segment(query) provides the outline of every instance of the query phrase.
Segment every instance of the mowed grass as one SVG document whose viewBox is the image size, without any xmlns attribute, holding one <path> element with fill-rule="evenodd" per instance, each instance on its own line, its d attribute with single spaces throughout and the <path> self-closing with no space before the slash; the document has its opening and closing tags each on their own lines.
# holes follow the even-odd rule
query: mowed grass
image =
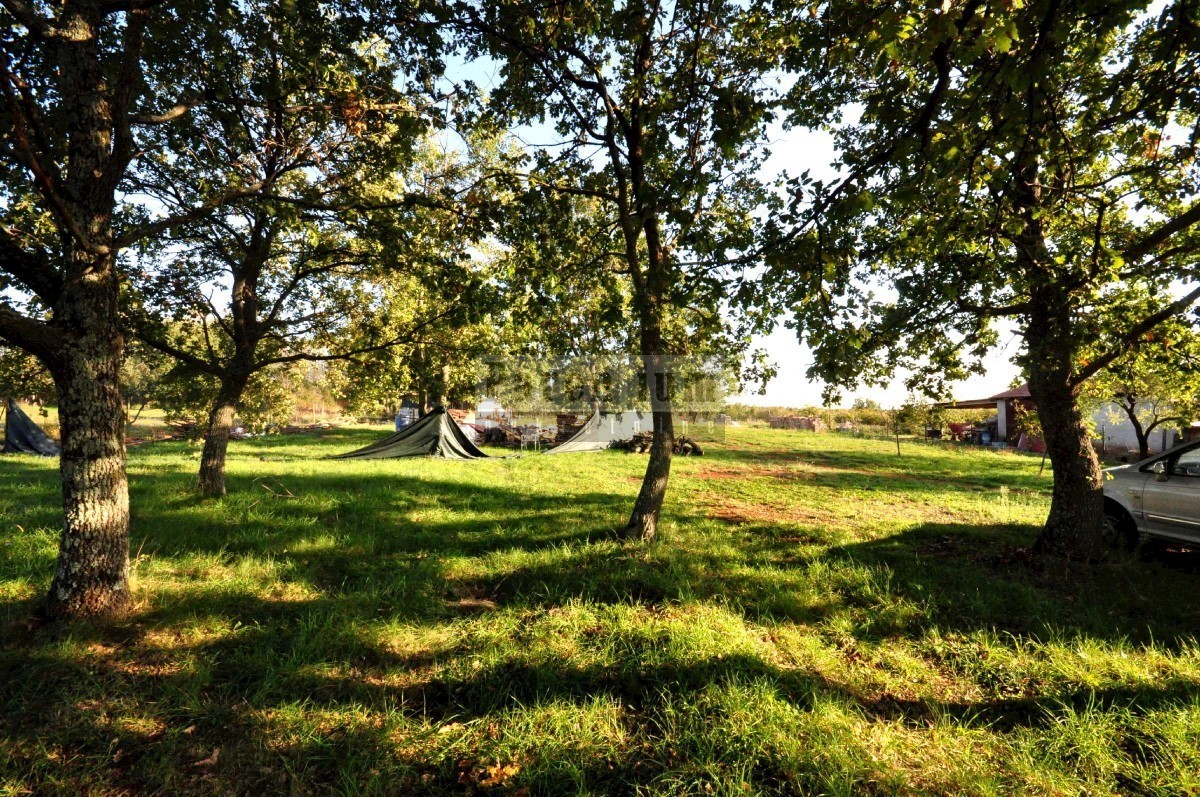
<svg viewBox="0 0 1200 797">
<path fill-rule="evenodd" d="M 934 794 L 1200 794 L 1200 660 L 1196 561 L 1187 551 L 1087 567 L 1034 558 L 1027 551 L 1046 512 L 1050 478 L 1032 457 L 938 446 L 857 439 L 836 435 L 736 428 L 702 458 L 676 460 L 660 540 L 648 546 L 614 540 L 638 487 L 645 457 L 614 452 L 471 462 L 325 460 L 385 433 L 359 429 L 232 443 L 229 497 L 203 501 L 193 493 L 198 445 L 160 442 L 130 451 L 136 612 L 124 623 L 41 625 L 31 616 L 53 570 L 60 517 L 54 461 L 7 457 L 0 464 L 0 794 Z"/>
</svg>

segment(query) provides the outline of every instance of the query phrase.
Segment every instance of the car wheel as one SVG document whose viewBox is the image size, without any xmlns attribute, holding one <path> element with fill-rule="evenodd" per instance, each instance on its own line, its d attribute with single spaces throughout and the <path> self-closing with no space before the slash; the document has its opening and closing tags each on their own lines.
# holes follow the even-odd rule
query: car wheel
<svg viewBox="0 0 1200 797">
<path fill-rule="evenodd" d="M 1134 551 L 1140 538 L 1135 523 L 1125 510 L 1117 506 L 1106 506 L 1104 513 L 1104 534 L 1106 543 L 1114 549 L 1127 552 Z"/>
</svg>

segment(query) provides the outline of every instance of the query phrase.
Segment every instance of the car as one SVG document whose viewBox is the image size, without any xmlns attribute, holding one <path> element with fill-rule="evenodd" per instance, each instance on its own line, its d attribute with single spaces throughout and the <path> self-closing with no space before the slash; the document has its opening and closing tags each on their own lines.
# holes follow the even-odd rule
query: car
<svg viewBox="0 0 1200 797">
<path fill-rule="evenodd" d="M 1200 545 L 1200 440 L 1193 440 L 1136 463 L 1105 469 L 1103 488 L 1106 533 L 1115 546 L 1133 548 L 1142 534 L 1150 537 Z"/>
</svg>

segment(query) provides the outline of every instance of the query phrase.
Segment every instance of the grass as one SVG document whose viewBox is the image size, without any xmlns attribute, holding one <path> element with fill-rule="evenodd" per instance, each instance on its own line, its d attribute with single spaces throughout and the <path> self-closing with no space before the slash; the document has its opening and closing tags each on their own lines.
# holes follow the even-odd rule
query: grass
<svg viewBox="0 0 1200 797">
<path fill-rule="evenodd" d="M 130 453 L 136 612 L 126 623 L 40 625 L 30 617 L 53 569 L 60 514 L 54 463 L 23 457 L 0 462 L 0 794 L 824 794 L 1200 794 L 1200 668 L 1196 560 L 1184 551 L 1087 568 L 1033 558 L 1026 552 L 1046 511 L 1049 474 L 1039 475 L 1036 457 L 908 443 L 898 459 L 893 443 L 798 432 L 736 428 L 703 458 L 676 461 L 660 541 L 647 546 L 613 541 L 637 490 L 645 458 L 616 452 L 473 462 L 323 460 L 381 435 L 380 430 L 344 429 L 231 444 L 229 497 L 205 502 L 192 493 L 199 446 L 175 442 L 141 446 Z"/>
<path fill-rule="evenodd" d="M 126 426 L 126 438 L 131 445 L 137 443 L 167 436 L 171 431 L 165 419 L 163 410 L 155 408 L 135 408 L 129 408 L 131 422 Z M 56 440 L 60 439 L 60 427 L 57 406 L 45 406 L 22 405 L 22 409 L 48 434 Z"/>
</svg>

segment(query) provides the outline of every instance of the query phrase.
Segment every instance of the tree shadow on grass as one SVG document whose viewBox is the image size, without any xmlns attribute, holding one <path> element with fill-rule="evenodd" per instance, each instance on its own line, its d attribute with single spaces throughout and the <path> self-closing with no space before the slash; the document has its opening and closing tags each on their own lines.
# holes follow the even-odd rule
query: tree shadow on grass
<svg viewBox="0 0 1200 797">
<path fill-rule="evenodd" d="M 1200 604 L 1178 599 L 1197 590 L 1197 555 L 1186 550 L 1159 550 L 1153 556 L 1113 558 L 1109 563 L 1085 564 L 1032 554 L 1030 548 L 1039 529 L 1018 525 L 919 524 L 903 533 L 829 550 L 826 556 L 888 569 L 892 590 L 926 606 L 931 624 L 960 633 L 984 628 L 1029 638 L 1091 639 L 1156 645 L 1172 651 L 1193 643 L 1200 620 Z"/>
<path fill-rule="evenodd" d="M 743 618 L 766 632 L 776 626 L 806 626 L 818 637 L 826 620 L 841 618 L 836 631 L 868 644 L 926 633 L 1008 632 L 1018 639 L 1153 643 L 1170 652 L 1190 642 L 1200 614 L 1179 596 L 1195 593 L 1194 559 L 1171 558 L 1086 567 L 1031 558 L 1024 551 L 1036 531 L 1028 526 L 928 524 L 868 542 L 832 547 L 815 531 L 802 539 L 766 523 L 735 526 L 672 509 L 668 518 L 681 531 L 649 547 L 603 540 L 606 529 L 623 519 L 627 496 L 595 489 L 566 500 L 513 487 L 401 476 L 343 473 L 288 477 L 294 496 L 240 494 L 187 515 L 185 504 L 137 509 L 147 552 L 186 570 L 192 557 L 215 559 L 222 565 L 269 558 L 271 582 L 299 587 L 298 596 L 271 598 L 253 578 L 228 586 L 179 573 L 128 623 L 26 629 L 0 640 L 0 722 L 29 783 L 139 791 L 282 791 L 294 782 L 332 793 L 380 780 L 377 791 L 461 792 L 492 745 L 485 733 L 458 747 L 426 738 L 457 722 L 474 729 L 509 714 L 600 700 L 619 706 L 627 748 L 567 766 L 570 747 L 525 762 L 524 780 L 551 794 L 577 790 L 580 777 L 596 792 L 630 791 L 668 770 L 663 751 L 640 746 L 663 735 L 666 717 L 717 689 L 760 683 L 800 712 L 831 699 L 868 719 L 926 727 L 943 719 L 994 732 L 1043 726 L 1066 708 L 1150 710 L 1200 698 L 1197 683 L 1176 677 L 1151 685 L 1094 689 L 1052 684 L 1032 694 L 945 701 L 892 694 L 818 671 L 740 652 L 666 655 L 670 631 L 635 633 L 614 643 L 614 655 L 557 656 L 549 643 L 527 650 L 519 637 L 526 624 L 546 622 L 559 607 L 652 616 L 685 605 Z M 795 777 L 768 750 L 750 753 L 763 780 L 783 784 Z M 184 482 L 176 473 L 134 489 L 142 501 Z M 43 737 L 70 753 L 69 763 L 41 761 Z M 220 763 L 196 767 L 219 746 Z M 588 640 L 587 628 L 563 631 Z"/>
<path fill-rule="evenodd" d="M 504 657 L 479 663 L 486 643 L 451 639 L 429 651 L 395 650 L 363 636 L 358 605 L 336 596 L 293 604 L 250 598 L 242 601 L 243 626 L 218 637 L 165 643 L 158 637 L 141 646 L 98 637 L 86 662 L 47 645 L 33 651 L 18 665 L 7 646 L 0 648 L 0 689 L 6 737 L 18 749 L 33 749 L 49 730 L 66 743 L 89 780 L 126 788 L 177 788 L 198 793 L 218 785 L 279 790 L 280 778 L 336 792 L 338 782 L 364 784 L 386 761 L 392 788 L 457 791 L 476 764 L 488 764 L 489 736 L 478 736 L 457 757 L 440 754 L 437 744 L 421 746 L 444 728 L 467 730 L 482 721 L 497 722 L 512 712 L 535 714 L 542 708 L 591 705 L 597 700 L 620 707 L 625 736 L 639 742 L 661 735 L 664 722 L 687 706 L 703 706 L 706 694 L 756 684 L 800 712 L 831 700 L 869 721 L 898 722 L 921 730 L 946 721 L 992 733 L 1049 726 L 1065 711 L 1118 709 L 1140 714 L 1200 699 L 1200 683 L 1168 678 L 1150 686 L 1085 689 L 1073 686 L 1045 690 L 1036 696 L 955 701 L 904 698 L 859 688 L 809 668 L 789 666 L 738 652 L 671 659 L 650 636 L 606 663 L 585 663 L 512 648 Z M 524 761 L 524 780 L 552 793 L 571 790 L 581 777 L 592 789 L 620 791 L 650 780 L 668 768 L 658 751 L 637 744 L 624 751 L 580 759 L 569 747 Z M 750 751 L 760 777 L 781 782 L 819 775 L 792 772 L 768 749 Z M 17 671 L 40 673 L 36 694 L 13 688 Z M 182 595 L 180 611 L 194 616 L 213 610 L 211 605 Z M 173 611 L 141 618 L 142 624 L 171 626 L 177 618 Z M 216 747 L 222 750 L 220 769 L 194 769 Z M 138 714 L 140 722 L 114 726 L 111 719 L 122 712 Z M 673 756 L 700 755 L 675 738 Z M 328 717 L 317 731 L 304 725 L 303 716 Z M 203 666 L 177 667 L 179 661 L 202 662 Z"/>
</svg>

